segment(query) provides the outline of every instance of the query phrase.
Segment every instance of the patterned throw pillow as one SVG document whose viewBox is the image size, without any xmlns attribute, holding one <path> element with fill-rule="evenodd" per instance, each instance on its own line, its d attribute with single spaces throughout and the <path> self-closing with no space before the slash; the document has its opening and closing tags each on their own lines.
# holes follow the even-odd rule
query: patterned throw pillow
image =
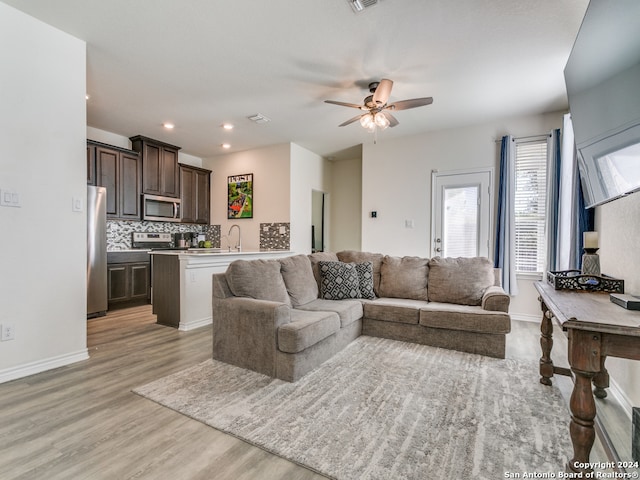
<svg viewBox="0 0 640 480">
<path fill-rule="evenodd" d="M 359 278 L 359 286 L 361 298 L 368 299 L 372 300 L 376 298 L 374 291 L 373 262 L 368 261 L 367 262 L 355 263 L 355 267 Z"/>
<path fill-rule="evenodd" d="M 358 273 L 354 264 L 348 264 L 340 262 L 319 261 L 318 266 L 321 277 L 321 296 L 325 299 L 334 300 L 360 298 L 359 278 Z"/>
</svg>

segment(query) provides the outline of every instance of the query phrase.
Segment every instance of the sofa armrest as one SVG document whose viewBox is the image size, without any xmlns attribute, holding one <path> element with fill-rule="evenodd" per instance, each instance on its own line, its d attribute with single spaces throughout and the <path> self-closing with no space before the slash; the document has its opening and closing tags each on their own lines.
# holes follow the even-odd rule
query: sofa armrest
<svg viewBox="0 0 640 480">
<path fill-rule="evenodd" d="M 213 358 L 228 363 L 272 376 L 276 374 L 277 331 L 280 326 L 290 322 L 290 306 L 284 303 L 240 297 L 217 298 L 214 294 L 212 306 Z"/>
<path fill-rule="evenodd" d="M 484 292 L 481 305 L 484 310 L 493 311 L 499 311 L 508 313 L 510 301 L 510 296 L 504 291 L 502 287 L 496 286 L 490 286 Z"/>
</svg>

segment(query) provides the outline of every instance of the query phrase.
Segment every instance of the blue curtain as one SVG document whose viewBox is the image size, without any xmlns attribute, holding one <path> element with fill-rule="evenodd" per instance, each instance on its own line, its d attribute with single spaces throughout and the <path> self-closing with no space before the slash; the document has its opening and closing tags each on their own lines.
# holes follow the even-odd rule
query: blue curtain
<svg viewBox="0 0 640 480">
<path fill-rule="evenodd" d="M 547 210 L 548 214 L 547 219 L 547 270 L 558 270 L 559 252 L 559 233 L 560 203 L 561 171 L 561 144 L 560 129 L 554 129 L 548 137 L 547 146 L 547 157 L 548 187 L 547 196 L 548 206 Z"/>
<path fill-rule="evenodd" d="M 502 138 L 501 144 L 499 188 L 498 193 L 498 201 L 497 224 L 494 258 L 494 266 L 502 270 L 502 288 L 511 295 L 517 295 L 518 290 L 515 267 L 515 218 L 513 209 L 515 204 L 515 145 L 513 137 L 509 135 Z"/>
</svg>

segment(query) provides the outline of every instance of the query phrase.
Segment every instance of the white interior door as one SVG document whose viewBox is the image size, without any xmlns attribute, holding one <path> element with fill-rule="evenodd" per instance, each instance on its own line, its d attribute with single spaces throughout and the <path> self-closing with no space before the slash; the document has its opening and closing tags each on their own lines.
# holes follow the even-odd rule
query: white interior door
<svg viewBox="0 0 640 480">
<path fill-rule="evenodd" d="M 480 256 L 489 257 L 489 252 L 491 225 L 492 189 L 493 169 L 489 169 L 448 172 L 432 172 L 432 256 L 451 257 L 471 257 Z"/>
</svg>

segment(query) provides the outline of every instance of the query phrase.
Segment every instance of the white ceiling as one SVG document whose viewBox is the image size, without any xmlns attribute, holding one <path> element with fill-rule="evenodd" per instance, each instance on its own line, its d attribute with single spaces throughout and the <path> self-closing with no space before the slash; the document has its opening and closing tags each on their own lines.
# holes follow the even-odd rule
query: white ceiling
<svg viewBox="0 0 640 480">
<path fill-rule="evenodd" d="M 183 147 L 185 153 L 205 158 L 225 153 L 219 145 L 228 141 L 236 151 L 291 141 L 325 157 L 352 157 L 360 145 L 373 139 L 358 123 L 339 128 L 340 123 L 358 114 L 357 110 L 323 103 L 327 99 L 360 104 L 368 94 L 367 83 L 387 77 L 395 81 L 389 102 L 432 95 L 433 105 L 395 113 L 401 124 L 378 134 L 378 140 L 482 122 L 493 118 L 556 111 L 567 108 L 563 71 L 589 0 L 380 0 L 378 4 L 356 15 L 345 0 L 107 0 L 1 0 L 87 42 L 88 125 L 126 136 L 141 134 Z M 254 124 L 246 118 L 259 112 L 273 120 L 265 125 Z M 225 122 L 232 122 L 236 128 L 229 133 L 220 127 Z M 163 121 L 177 125 L 172 132 L 162 128 Z"/>
</svg>

